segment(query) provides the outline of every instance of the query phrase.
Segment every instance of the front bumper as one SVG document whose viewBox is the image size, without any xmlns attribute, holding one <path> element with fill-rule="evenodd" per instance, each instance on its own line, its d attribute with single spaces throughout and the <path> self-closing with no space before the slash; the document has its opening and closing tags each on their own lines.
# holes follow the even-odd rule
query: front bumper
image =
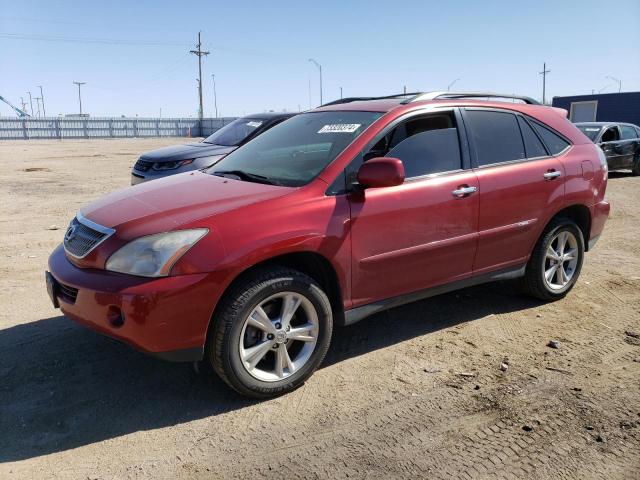
<svg viewBox="0 0 640 480">
<path fill-rule="evenodd" d="M 159 278 L 146 278 L 94 269 L 81 269 L 72 264 L 67 258 L 63 248 L 59 245 L 49 257 L 49 269 L 54 281 L 54 303 L 58 302 L 62 312 L 71 319 L 100 333 L 124 342 L 142 351 L 168 360 L 191 361 L 202 359 L 207 330 L 219 292 L 219 286 L 208 273 L 202 273 Z"/>
</svg>

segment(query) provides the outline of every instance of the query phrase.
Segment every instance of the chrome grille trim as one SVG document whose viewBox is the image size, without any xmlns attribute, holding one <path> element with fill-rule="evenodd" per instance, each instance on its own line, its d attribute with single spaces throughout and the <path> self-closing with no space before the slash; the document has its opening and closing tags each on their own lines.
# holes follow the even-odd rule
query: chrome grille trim
<svg viewBox="0 0 640 480">
<path fill-rule="evenodd" d="M 63 244 L 66 253 L 74 258 L 81 259 L 85 257 L 99 245 L 115 233 L 114 229 L 102 226 L 86 218 L 79 212 L 78 212 L 65 233 Z M 70 233 L 74 234 L 71 238 L 67 238 Z"/>
</svg>

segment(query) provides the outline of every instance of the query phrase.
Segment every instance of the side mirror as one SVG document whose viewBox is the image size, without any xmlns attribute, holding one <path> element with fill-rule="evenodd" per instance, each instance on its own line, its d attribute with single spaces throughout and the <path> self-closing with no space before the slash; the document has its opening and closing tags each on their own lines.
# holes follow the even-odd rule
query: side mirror
<svg viewBox="0 0 640 480">
<path fill-rule="evenodd" d="M 403 183 L 405 178 L 405 173 L 403 164 L 400 159 L 387 157 L 378 157 L 364 162 L 359 169 L 357 175 L 357 180 L 360 185 L 365 188 L 371 188 L 397 186 Z"/>
</svg>

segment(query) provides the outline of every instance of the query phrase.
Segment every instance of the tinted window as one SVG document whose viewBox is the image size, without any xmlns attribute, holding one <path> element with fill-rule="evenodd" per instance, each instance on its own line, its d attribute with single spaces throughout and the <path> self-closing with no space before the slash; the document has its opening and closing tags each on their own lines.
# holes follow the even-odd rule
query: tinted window
<svg viewBox="0 0 640 480">
<path fill-rule="evenodd" d="M 467 117 L 470 123 L 469 129 L 475 145 L 477 158 L 479 166 L 516 160 L 525 159 L 525 150 L 517 119 L 515 115 L 508 113 L 488 111 L 467 110 Z"/>
<path fill-rule="evenodd" d="M 265 120 L 260 119 L 242 118 L 236 120 L 221 128 L 205 139 L 203 142 L 208 143 L 225 146 L 233 146 L 238 145 L 257 129 L 265 123 Z"/>
<path fill-rule="evenodd" d="M 522 117 L 518 117 L 518 120 L 525 145 L 525 149 L 527 158 L 543 157 L 548 155 L 546 150 L 538 137 L 526 121 Z"/>
<path fill-rule="evenodd" d="M 425 175 L 461 169 L 461 162 L 458 136 L 456 128 L 447 128 L 425 131 L 412 135 L 398 144 L 388 152 L 387 156 L 400 159 L 404 165 L 406 178 L 410 178 Z"/>
<path fill-rule="evenodd" d="M 622 125 L 620 128 L 621 138 L 624 140 L 637 138 L 636 132 L 634 127 Z"/>
<path fill-rule="evenodd" d="M 532 123 L 533 127 L 544 142 L 551 154 L 555 155 L 561 152 L 569 146 L 570 144 L 561 137 L 549 129 L 534 121 Z"/>
<path fill-rule="evenodd" d="M 242 172 L 246 179 L 248 175 L 262 177 L 266 180 L 288 186 L 301 186 L 311 181 L 372 123 L 383 114 L 377 112 L 330 111 L 328 112 L 311 112 L 295 116 L 288 120 L 273 127 L 228 155 L 207 171 L 212 174 Z"/>
<path fill-rule="evenodd" d="M 584 134 L 591 140 L 595 142 L 602 127 L 598 126 L 582 125 L 576 125 L 582 132 Z"/>
</svg>

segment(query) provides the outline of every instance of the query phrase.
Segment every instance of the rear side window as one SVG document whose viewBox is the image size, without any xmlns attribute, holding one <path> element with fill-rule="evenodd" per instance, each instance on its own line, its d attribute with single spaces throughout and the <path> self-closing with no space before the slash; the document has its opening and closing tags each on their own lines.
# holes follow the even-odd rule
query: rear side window
<svg viewBox="0 0 640 480">
<path fill-rule="evenodd" d="M 517 116 L 525 146 L 525 150 L 527 158 L 543 157 L 548 155 L 548 154 L 544 146 L 538 137 L 529 125 L 526 120 L 519 116 Z"/>
<path fill-rule="evenodd" d="M 535 121 L 531 121 L 533 127 L 544 142 L 551 154 L 554 155 L 558 154 L 567 148 L 570 144 L 565 140 L 557 134 L 552 131 L 548 128 Z"/>
<path fill-rule="evenodd" d="M 637 136 L 635 128 L 631 126 L 622 125 L 620 128 L 621 138 L 624 140 L 634 139 L 638 137 Z"/>
<path fill-rule="evenodd" d="M 478 164 L 480 166 L 518 160 L 526 158 L 524 145 L 517 119 L 515 115 L 510 113 L 478 110 L 466 110 L 466 116 L 470 123 L 469 128 L 475 146 Z"/>
</svg>

